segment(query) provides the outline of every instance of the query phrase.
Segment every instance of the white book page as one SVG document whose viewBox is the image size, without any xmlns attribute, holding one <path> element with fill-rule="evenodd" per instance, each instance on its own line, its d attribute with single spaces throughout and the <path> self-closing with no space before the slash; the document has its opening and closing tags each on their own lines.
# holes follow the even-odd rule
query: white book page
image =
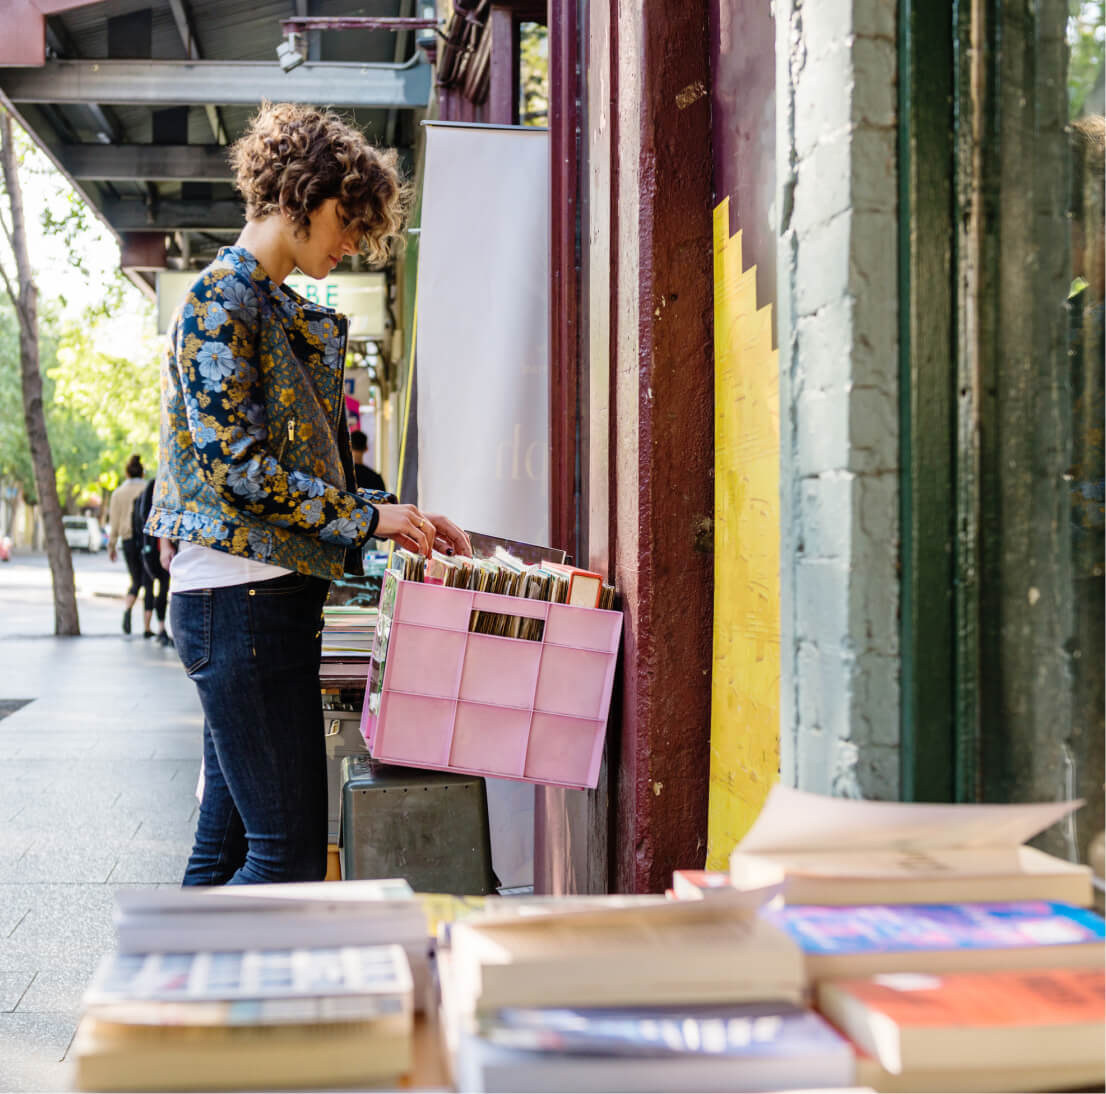
<svg viewBox="0 0 1106 1094">
<path fill-rule="evenodd" d="M 738 853 L 770 853 L 808 851 L 856 851 L 864 849 L 906 850 L 951 847 L 1016 847 L 1078 808 L 1083 800 L 1027 804 L 946 804 L 879 802 L 829 797 L 775 785 L 750 831 L 737 846 Z"/>
</svg>

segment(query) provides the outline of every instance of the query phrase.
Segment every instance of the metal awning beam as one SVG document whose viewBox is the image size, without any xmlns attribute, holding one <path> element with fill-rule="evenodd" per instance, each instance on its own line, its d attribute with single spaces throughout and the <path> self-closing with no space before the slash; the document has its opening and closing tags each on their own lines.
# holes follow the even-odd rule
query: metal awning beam
<svg viewBox="0 0 1106 1094">
<path fill-rule="evenodd" d="M 101 211 L 117 232 L 138 231 L 154 231 L 167 233 L 198 230 L 221 231 L 239 230 L 245 222 L 244 205 L 234 200 L 201 201 L 161 200 L 151 205 L 139 200 L 116 199 L 104 201 Z"/>
<path fill-rule="evenodd" d="M 194 28 L 191 14 L 184 0 L 169 0 L 170 11 L 178 30 L 187 59 L 197 60 L 202 58 L 202 52 Z M 204 108 L 216 143 L 227 143 L 225 128 L 217 107 L 209 104 Z"/>
<path fill-rule="evenodd" d="M 55 151 L 66 173 L 73 178 L 106 181 L 147 180 L 154 181 L 193 181 L 232 182 L 234 177 L 227 159 L 227 148 L 219 146 L 191 145 L 110 145 L 78 144 L 56 147 Z"/>
<path fill-rule="evenodd" d="M 369 30 L 404 31 L 426 29 L 437 29 L 439 25 L 437 18 L 349 16 L 344 17 L 292 17 L 281 20 L 281 29 L 287 34 L 326 30 Z"/>
<path fill-rule="evenodd" d="M 13 103 L 137 105 L 257 105 L 262 99 L 347 107 L 378 108 L 424 108 L 428 105 L 431 82 L 431 66 L 423 61 L 405 65 L 335 62 L 309 62 L 285 73 L 276 61 L 53 60 L 38 68 L 0 68 L 0 90 Z"/>
</svg>

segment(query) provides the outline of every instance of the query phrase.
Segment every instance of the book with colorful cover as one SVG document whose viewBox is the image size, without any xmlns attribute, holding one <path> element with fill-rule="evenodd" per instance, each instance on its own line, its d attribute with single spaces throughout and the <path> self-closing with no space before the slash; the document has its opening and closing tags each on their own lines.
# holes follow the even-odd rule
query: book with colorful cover
<svg viewBox="0 0 1106 1094">
<path fill-rule="evenodd" d="M 408 962 L 402 947 L 394 945 L 179 953 L 106 954 L 82 998 L 82 1013 L 119 1024 L 188 1026 L 298 1024 L 397 1017 L 406 1021 L 397 1030 L 410 1032 L 413 984 Z"/>
<path fill-rule="evenodd" d="M 1087 969 L 1044 969 L 941 974 L 899 973 L 868 978 L 821 982 L 816 992 L 819 1010 L 886 1069 L 895 1074 L 941 1067 L 963 1071 L 1001 1067 L 1079 1067 L 1086 1083 L 1103 1082 L 1106 1028 L 1106 974 L 1102 967 Z"/>
<path fill-rule="evenodd" d="M 458 1091 L 581 1091 L 632 1092 L 690 1090 L 705 1092 L 849 1087 L 854 1080 L 855 1062 L 851 1043 L 816 1015 L 797 1006 L 780 1003 L 605 1007 L 509 1008 L 488 1015 L 476 1025 L 470 1024 L 455 999 L 450 953 L 441 954 L 442 1031 Z"/>
<path fill-rule="evenodd" d="M 765 909 L 764 916 L 782 929 L 802 948 L 809 978 L 864 976 L 884 972 L 968 971 L 991 968 L 1100 967 L 1104 959 L 1104 919 L 1088 909 L 1047 901 L 985 903 L 839 906 L 790 906 Z"/>
<path fill-rule="evenodd" d="M 761 887 L 736 888 L 731 883 L 727 872 L 701 869 L 678 869 L 673 871 L 673 886 L 665 892 L 668 899 L 684 902 L 694 901 L 733 907 L 758 907 L 766 904 L 778 896 L 782 886 L 779 880 Z"/>
<path fill-rule="evenodd" d="M 541 564 L 542 568 L 560 575 L 568 581 L 568 588 L 565 602 L 571 605 L 592 608 L 598 607 L 604 579 L 599 573 L 568 565 L 555 562 L 544 558 Z"/>
<path fill-rule="evenodd" d="M 720 1005 L 648 1006 L 609 1008 L 505 1008 L 483 1018 L 478 1025 L 479 1034 L 496 1044 L 533 1051 L 665 1058 L 674 1056 L 783 1057 L 820 1055 L 825 1063 L 841 1063 L 841 1078 L 851 1077 L 851 1051 L 846 1040 L 819 1015 L 807 1009 L 776 1003 L 749 1003 Z"/>
</svg>

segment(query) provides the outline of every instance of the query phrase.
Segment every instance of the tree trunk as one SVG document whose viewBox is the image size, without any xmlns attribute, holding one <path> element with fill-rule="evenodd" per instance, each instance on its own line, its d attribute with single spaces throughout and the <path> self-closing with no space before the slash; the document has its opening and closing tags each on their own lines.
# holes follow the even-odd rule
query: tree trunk
<svg viewBox="0 0 1106 1094">
<path fill-rule="evenodd" d="M 46 425 L 37 326 L 37 295 L 28 255 L 24 215 L 10 115 L 5 111 L 0 118 L 0 156 L 12 220 L 11 243 L 18 271 L 18 294 L 14 294 L 5 277 L 5 282 L 19 321 L 19 337 L 24 415 L 53 584 L 55 616 L 55 635 L 80 635 L 71 552 L 65 539 L 52 455 Z"/>
</svg>

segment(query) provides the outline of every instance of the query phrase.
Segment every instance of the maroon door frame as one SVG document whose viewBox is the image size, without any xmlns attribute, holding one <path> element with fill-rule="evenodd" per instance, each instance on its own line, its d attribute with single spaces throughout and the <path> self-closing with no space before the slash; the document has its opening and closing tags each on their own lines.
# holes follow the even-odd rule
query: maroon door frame
<svg viewBox="0 0 1106 1094">
<path fill-rule="evenodd" d="M 552 191 L 551 294 L 551 528 L 570 545 L 570 521 L 583 557 L 607 570 L 620 591 L 625 618 L 622 666 L 608 741 L 609 779 L 594 792 L 539 791 L 535 827 L 535 886 L 542 891 L 662 891 L 676 867 L 701 866 L 705 857 L 708 784 L 713 592 L 713 310 L 708 1 L 688 0 L 678 5 L 621 5 L 615 0 L 598 0 L 602 7 L 550 0 L 550 39 Z M 610 207 L 590 209 L 578 226 L 581 191 L 574 142 L 577 131 L 607 154 L 609 179 Z M 584 303 L 580 271 L 596 256 L 608 256 L 611 267 L 609 316 L 588 316 L 588 325 L 609 319 L 609 336 L 576 329 Z M 609 61 L 610 104 L 600 103 L 599 117 L 586 116 L 580 105 Z M 585 57 L 577 55 L 578 23 L 587 9 Z M 592 348 L 586 364 L 578 356 L 579 344 Z M 586 74 L 583 87 L 574 87 L 576 68 Z M 580 503 L 575 488 L 575 467 L 581 468 Z M 576 510 L 588 512 L 588 527 L 575 519 Z M 582 263 L 574 261 L 579 238 Z"/>
</svg>

